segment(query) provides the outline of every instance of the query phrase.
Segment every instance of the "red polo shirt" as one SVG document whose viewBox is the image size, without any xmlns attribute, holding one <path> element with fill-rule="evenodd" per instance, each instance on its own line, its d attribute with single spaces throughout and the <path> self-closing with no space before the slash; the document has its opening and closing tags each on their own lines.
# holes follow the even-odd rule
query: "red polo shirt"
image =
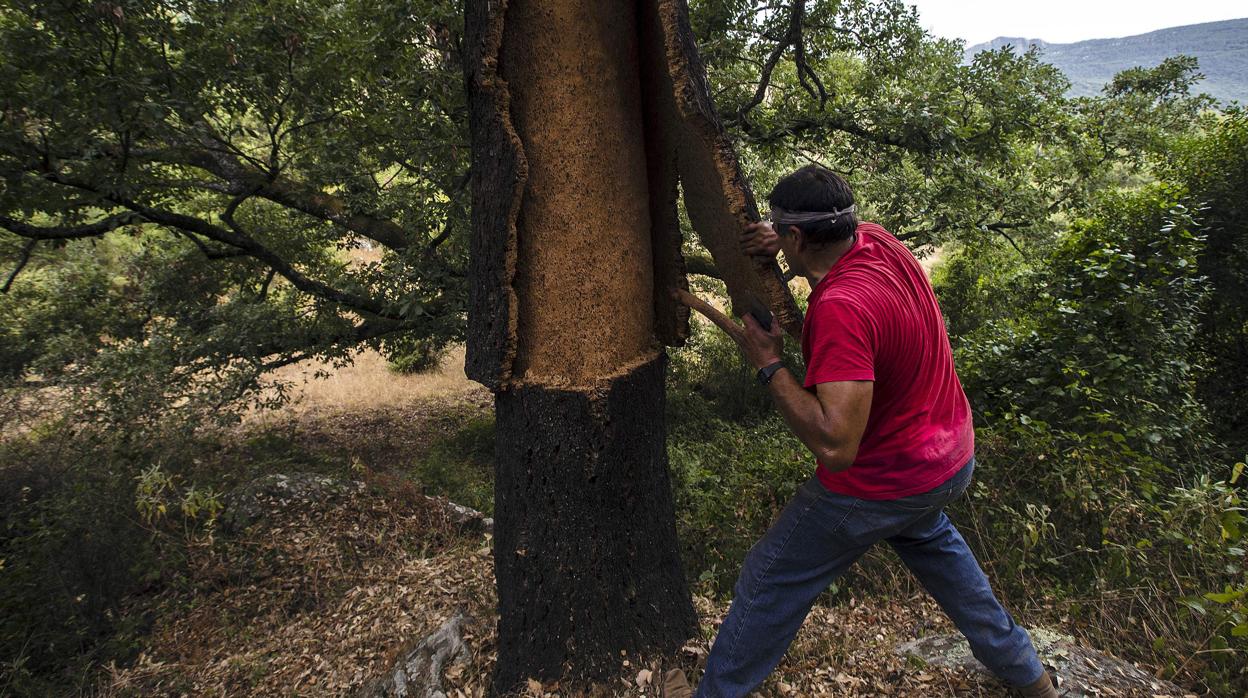
<svg viewBox="0 0 1248 698">
<path fill-rule="evenodd" d="M 954 369 L 950 344 L 932 286 L 912 253 L 897 238 L 875 223 L 860 223 L 854 246 L 840 258 L 812 291 L 802 333 L 802 348 L 807 367 L 805 388 L 824 382 L 874 380 L 870 413 L 854 464 L 849 469 L 836 473 L 819 463 L 817 476 L 830 491 L 872 500 L 894 499 L 928 491 L 950 478 L 973 456 L 974 436 L 969 404 Z"/>
</svg>

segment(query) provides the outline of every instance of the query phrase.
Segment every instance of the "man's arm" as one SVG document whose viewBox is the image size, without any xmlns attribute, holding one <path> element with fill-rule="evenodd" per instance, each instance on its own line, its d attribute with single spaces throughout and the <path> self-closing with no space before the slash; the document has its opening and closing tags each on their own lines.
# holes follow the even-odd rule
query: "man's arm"
<svg viewBox="0 0 1248 698">
<path fill-rule="evenodd" d="M 793 432 L 824 466 L 833 471 L 847 470 L 854 462 L 869 414 L 873 392 L 873 381 L 841 381 L 818 384 L 814 393 L 807 390 L 799 383 L 793 373 L 786 368 L 777 372 L 767 386 L 785 421 Z"/>
<path fill-rule="evenodd" d="M 793 373 L 786 368 L 776 372 L 768 384 L 768 388 L 781 414 L 792 431 L 823 465 L 834 471 L 850 468 L 855 459 L 870 411 L 874 383 L 870 381 L 838 381 L 818 384 L 814 393 L 807 390 L 799 383 Z M 748 314 L 744 319 L 744 331 L 738 342 L 754 368 L 760 369 L 779 360 L 783 345 L 783 336 L 774 324 L 770 332 L 766 331 Z"/>
</svg>

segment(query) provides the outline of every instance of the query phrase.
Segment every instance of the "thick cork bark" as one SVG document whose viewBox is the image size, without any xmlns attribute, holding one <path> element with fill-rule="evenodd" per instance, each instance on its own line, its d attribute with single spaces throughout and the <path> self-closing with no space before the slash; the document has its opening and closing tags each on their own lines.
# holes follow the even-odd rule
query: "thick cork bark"
<svg viewBox="0 0 1248 698">
<path fill-rule="evenodd" d="M 503 3 L 473 0 L 465 5 L 465 79 L 469 100 L 472 147 L 472 183 L 469 304 L 465 370 L 469 377 L 496 391 L 511 378 L 517 343 L 518 302 L 513 285 L 516 270 L 517 227 L 528 168 L 521 142 L 511 123 L 510 98 L 506 83 L 498 73 L 498 61 L 503 33 Z"/>
<path fill-rule="evenodd" d="M 643 105 L 637 5 L 609 0 L 511 0 L 508 4 L 469 2 L 467 37 L 475 58 L 468 70 L 474 152 L 473 287 L 470 310 L 468 374 L 496 391 L 495 565 L 499 592 L 497 691 L 504 692 L 527 679 L 599 679 L 618 669 L 621 652 L 673 652 L 698 629 L 678 553 L 665 446 L 663 343 L 680 342 L 687 333 L 687 313 L 672 303 L 667 289 L 686 287 L 675 207 L 675 163 L 664 140 L 648 137 L 654 122 Z"/>
<path fill-rule="evenodd" d="M 495 565 L 499 592 L 497 691 L 507 691 L 526 679 L 598 679 L 618 671 L 621 651 L 650 654 L 676 651 L 698 628 L 678 554 L 665 444 L 663 346 L 681 344 L 688 335 L 688 309 L 672 300 L 672 289 L 687 289 L 676 206 L 680 184 L 695 228 L 714 257 L 739 313 L 769 305 L 790 331 L 802 321 L 773 261 L 751 260 L 737 251 L 738 234 L 758 213 L 707 93 L 705 74 L 692 42 L 684 3 L 667 0 L 468 0 L 466 18 L 467 80 L 473 148 L 472 280 L 469 309 L 467 374 L 496 393 Z"/>
<path fill-rule="evenodd" d="M 677 112 L 669 117 L 670 131 L 677 134 L 679 173 L 687 212 L 700 240 L 711 254 L 721 277 L 725 281 L 735 314 L 772 311 L 784 329 L 793 337 L 800 337 L 803 316 L 792 296 L 774 259 L 746 256 L 739 251 L 739 236 L 748 224 L 759 220 L 759 212 L 732 145 L 714 108 L 704 67 L 694 41 L 685 0 L 650 0 L 656 9 L 657 30 L 663 43 L 661 48 L 666 58 L 669 83 L 661 86 L 664 99 L 671 91 Z"/>
<path fill-rule="evenodd" d="M 663 381 L 666 359 L 661 355 L 593 393 L 526 386 L 497 393 L 496 412 L 499 429 L 521 438 L 499 439 L 496 444 L 495 559 L 499 595 L 498 658 L 494 685 L 501 693 L 528 678 L 604 678 L 619 671 L 622 650 L 630 655 L 675 652 L 698 628 L 678 554 L 666 454 Z"/>
</svg>

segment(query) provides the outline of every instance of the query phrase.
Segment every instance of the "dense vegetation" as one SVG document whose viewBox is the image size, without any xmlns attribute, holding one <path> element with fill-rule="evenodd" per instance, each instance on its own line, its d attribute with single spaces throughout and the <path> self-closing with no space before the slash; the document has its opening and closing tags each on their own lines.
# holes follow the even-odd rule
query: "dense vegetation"
<svg viewBox="0 0 1248 698">
<path fill-rule="evenodd" d="M 0 511 L 0 692 L 37 692 L 90 683 L 92 666 L 129 659 L 141 645 L 146 618 L 127 611 L 143 593 L 179 583 L 180 547 L 210 531 L 220 491 L 295 456 L 278 451 L 229 460 L 206 426 L 234 421 L 248 406 L 282 403 L 267 371 L 309 356 L 344 362 L 356 346 L 375 345 L 404 368 L 417 369 L 462 335 L 467 181 L 458 4 L 432 1 L 93 2 L 10 2 L 0 12 L 0 257 L 7 266 L 0 303 Z M 1247 689 L 1248 616 L 1242 460 L 1248 448 L 1248 209 L 1248 115 L 1190 92 L 1200 66 L 1183 57 L 1122 72 L 1097 97 L 1066 98 L 1067 79 L 1033 52 L 988 51 L 962 66 L 962 45 L 925 35 L 912 11 L 894 0 L 795 3 L 778 10 L 767 3 L 700 0 L 691 10 L 719 106 L 759 190 L 796 165 L 815 160 L 848 174 L 866 214 L 906 240 L 921 256 L 940 255 L 934 275 L 978 426 L 980 480 L 957 513 L 1010 603 L 1217 695 Z M 706 593 L 727 593 L 743 552 L 811 468 L 725 339 L 702 328 L 672 362 L 669 414 L 678 514 L 689 573 Z M 476 421 L 432 450 L 415 471 L 426 487 L 486 506 L 481 460 L 490 424 Z M 856 574 L 848 583 L 858 590 L 895 591 L 896 575 Z M 351 475 L 348 466 L 308 458 L 297 467 Z M 704 292 L 716 291 L 715 279 L 695 276 Z M 351 261 L 364 244 L 373 256 Z"/>
</svg>

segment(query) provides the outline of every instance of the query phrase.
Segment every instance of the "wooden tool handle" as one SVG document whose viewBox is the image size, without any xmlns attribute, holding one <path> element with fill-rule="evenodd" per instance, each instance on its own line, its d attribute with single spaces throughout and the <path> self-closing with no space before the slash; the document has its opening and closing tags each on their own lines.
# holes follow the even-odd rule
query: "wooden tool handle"
<svg viewBox="0 0 1248 698">
<path fill-rule="evenodd" d="M 744 338 L 744 331 L 742 327 L 710 304 L 693 294 L 682 289 L 675 289 L 673 295 L 678 301 L 700 313 L 735 339 L 740 340 Z"/>
</svg>

